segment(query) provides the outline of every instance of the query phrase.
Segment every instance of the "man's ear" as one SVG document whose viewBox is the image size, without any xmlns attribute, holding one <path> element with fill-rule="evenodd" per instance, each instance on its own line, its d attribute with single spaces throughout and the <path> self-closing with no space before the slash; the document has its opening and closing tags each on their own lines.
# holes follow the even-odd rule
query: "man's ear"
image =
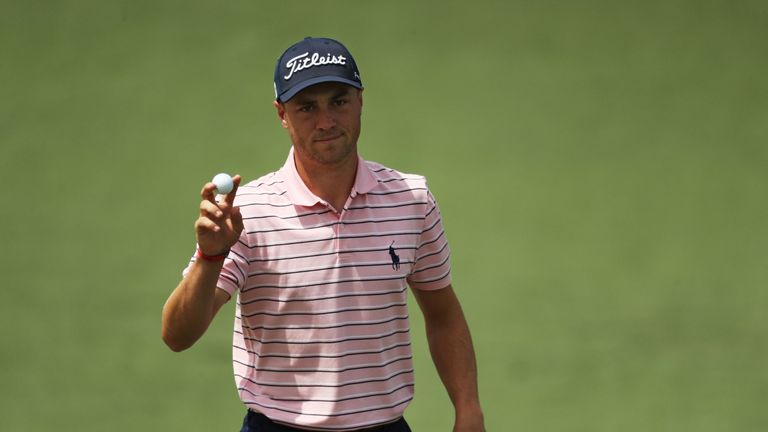
<svg viewBox="0 0 768 432">
<path fill-rule="evenodd" d="M 285 108 L 284 104 L 280 103 L 280 102 L 276 100 L 272 103 L 276 109 L 278 117 L 280 118 L 281 124 L 283 128 L 287 128 L 288 126 L 287 121 L 285 117 Z"/>
</svg>

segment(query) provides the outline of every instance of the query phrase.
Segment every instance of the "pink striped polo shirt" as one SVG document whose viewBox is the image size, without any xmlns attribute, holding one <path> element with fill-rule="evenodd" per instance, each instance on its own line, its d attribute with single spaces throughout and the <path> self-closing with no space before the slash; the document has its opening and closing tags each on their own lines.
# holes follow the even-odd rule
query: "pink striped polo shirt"
<svg viewBox="0 0 768 432">
<path fill-rule="evenodd" d="M 350 196 L 339 214 L 309 190 L 296 172 L 292 149 L 284 166 L 279 170 L 240 187 L 235 202 L 242 212 L 245 228 L 238 243 L 230 250 L 217 285 L 232 295 L 238 293 L 233 342 L 234 375 L 240 397 L 249 409 L 260 412 L 273 420 L 306 429 L 336 431 L 353 430 L 391 422 L 401 416 L 415 393 L 406 288 L 432 290 L 446 287 L 450 282 L 449 250 L 436 203 L 421 175 L 405 174 L 360 158 L 356 177 Z"/>
</svg>

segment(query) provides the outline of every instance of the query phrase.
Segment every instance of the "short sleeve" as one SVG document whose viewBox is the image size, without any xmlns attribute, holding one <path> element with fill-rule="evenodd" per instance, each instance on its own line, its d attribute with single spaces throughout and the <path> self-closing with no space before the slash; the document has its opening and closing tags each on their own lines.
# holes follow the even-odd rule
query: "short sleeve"
<svg viewBox="0 0 768 432">
<path fill-rule="evenodd" d="M 245 233 L 244 231 L 239 240 L 231 249 L 225 260 L 217 283 L 217 287 L 222 289 L 228 293 L 231 297 L 239 290 L 243 288 L 247 279 L 248 260 L 247 259 L 249 247 L 245 241 Z M 183 276 L 187 275 L 192 265 L 197 259 L 194 253 L 187 267 L 182 272 Z"/>
<path fill-rule="evenodd" d="M 439 208 L 432 194 L 427 190 L 427 202 L 423 228 L 420 235 L 415 256 L 415 263 L 407 279 L 408 284 L 414 289 L 427 290 L 435 290 L 447 287 L 451 283 L 450 262 L 450 252 L 447 239 L 443 229 Z"/>
</svg>

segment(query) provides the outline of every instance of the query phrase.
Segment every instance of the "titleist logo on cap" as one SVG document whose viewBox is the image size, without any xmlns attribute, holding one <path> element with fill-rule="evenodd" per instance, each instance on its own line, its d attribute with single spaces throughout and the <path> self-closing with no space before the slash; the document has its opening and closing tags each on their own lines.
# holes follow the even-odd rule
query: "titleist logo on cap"
<svg viewBox="0 0 768 432">
<path fill-rule="evenodd" d="M 292 58 L 286 62 L 286 68 L 290 69 L 289 73 L 283 77 L 286 80 L 290 80 L 294 73 L 316 66 L 329 65 L 329 64 L 346 65 L 347 58 L 342 55 L 334 56 L 327 54 L 326 56 L 322 56 L 318 53 L 313 53 L 310 57 L 308 52 Z"/>
</svg>

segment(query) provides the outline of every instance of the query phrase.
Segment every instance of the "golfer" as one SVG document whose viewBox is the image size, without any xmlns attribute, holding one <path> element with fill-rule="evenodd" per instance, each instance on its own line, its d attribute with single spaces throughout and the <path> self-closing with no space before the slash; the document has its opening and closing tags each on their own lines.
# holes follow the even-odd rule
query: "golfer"
<svg viewBox="0 0 768 432">
<path fill-rule="evenodd" d="M 234 177 L 234 190 L 225 196 L 216 196 L 214 183 L 205 183 L 195 230 L 198 249 L 163 308 L 162 338 L 173 351 L 181 351 L 195 344 L 225 302 L 236 296 L 233 342 L 234 376 L 239 395 L 247 410 L 241 431 L 410 431 L 403 414 L 414 395 L 414 373 L 406 298 L 409 287 L 423 313 L 431 356 L 454 407 L 454 432 L 484 432 L 484 420 L 478 397 L 475 356 L 467 324 L 451 283 L 449 250 L 438 207 L 422 176 L 403 173 L 363 159 L 358 152 L 364 93 L 359 71 L 351 53 L 337 40 L 307 37 L 286 49 L 275 67 L 275 107 L 281 126 L 287 130 L 292 144 L 283 167 L 243 186 L 239 175 Z"/>
</svg>

